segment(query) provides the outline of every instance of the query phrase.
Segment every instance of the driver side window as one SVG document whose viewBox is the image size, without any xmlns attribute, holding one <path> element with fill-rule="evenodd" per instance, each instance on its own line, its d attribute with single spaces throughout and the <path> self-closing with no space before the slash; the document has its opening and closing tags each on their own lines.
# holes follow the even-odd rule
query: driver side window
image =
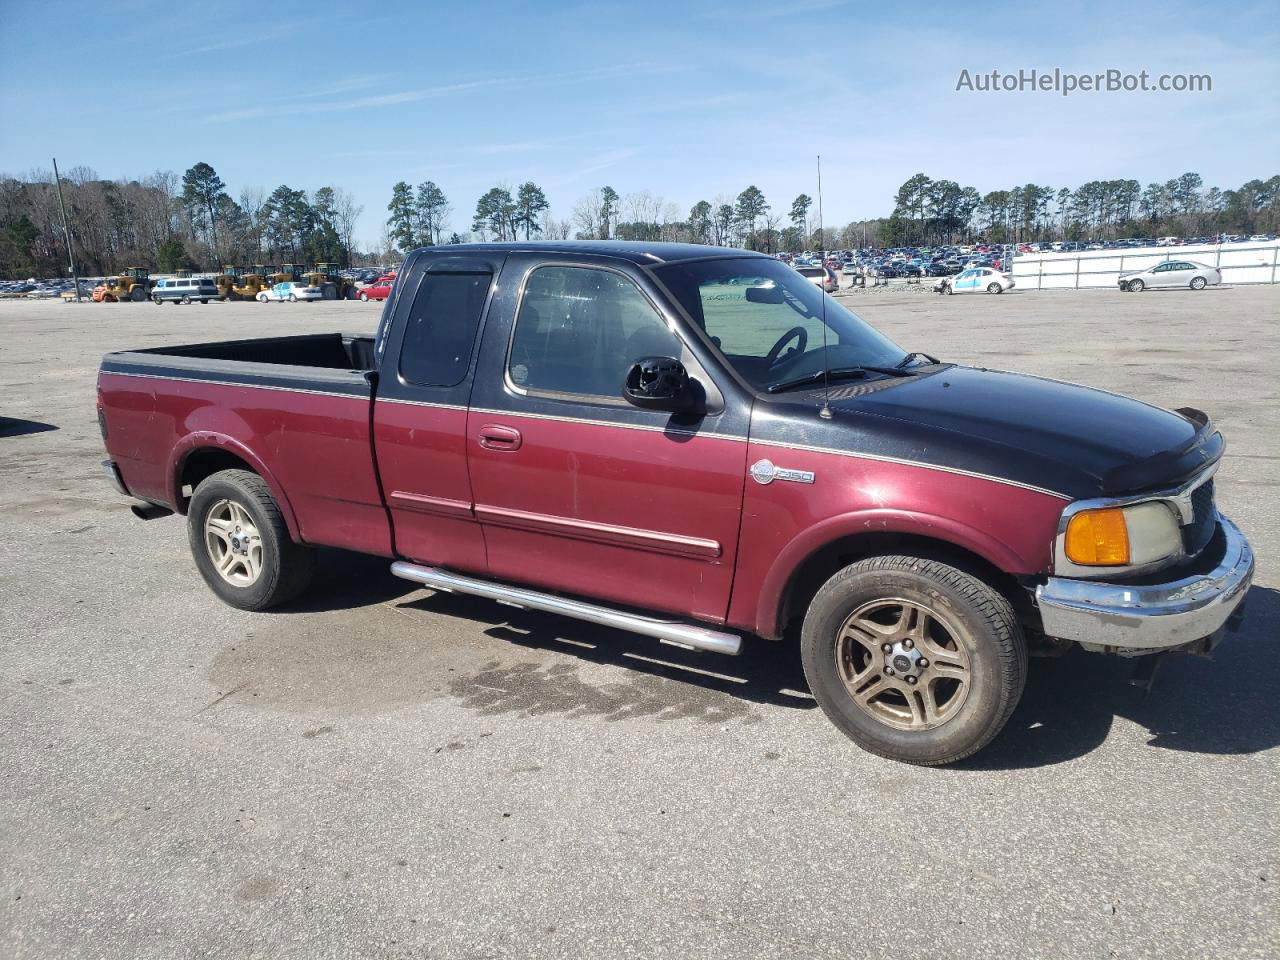
<svg viewBox="0 0 1280 960">
<path fill-rule="evenodd" d="M 522 392 L 599 397 L 619 401 L 627 371 L 638 358 L 652 356 L 684 357 L 681 343 L 632 281 L 614 271 L 574 266 L 546 266 L 535 269 L 527 279 L 513 333 L 507 364 L 508 381 Z"/>
</svg>

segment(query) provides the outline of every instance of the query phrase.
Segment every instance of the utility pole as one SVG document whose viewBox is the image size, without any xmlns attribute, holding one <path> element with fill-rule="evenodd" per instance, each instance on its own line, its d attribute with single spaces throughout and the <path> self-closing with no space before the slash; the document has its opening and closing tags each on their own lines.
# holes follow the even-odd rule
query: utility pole
<svg viewBox="0 0 1280 960">
<path fill-rule="evenodd" d="M 65 239 L 69 260 L 69 264 L 75 286 L 76 302 L 81 300 L 80 282 L 76 270 L 70 232 L 56 159 L 53 157 L 53 165 L 55 176 L 55 181 L 60 207 Z"/>
</svg>

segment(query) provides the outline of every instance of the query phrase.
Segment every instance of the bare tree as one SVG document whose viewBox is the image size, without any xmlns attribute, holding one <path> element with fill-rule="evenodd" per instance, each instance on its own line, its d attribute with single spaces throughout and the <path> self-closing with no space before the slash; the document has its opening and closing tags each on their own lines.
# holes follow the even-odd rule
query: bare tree
<svg viewBox="0 0 1280 960">
<path fill-rule="evenodd" d="M 572 215 L 572 221 L 577 230 L 578 238 L 583 239 L 596 238 L 602 201 L 601 190 L 596 188 L 579 199 L 575 204 Z"/>
<path fill-rule="evenodd" d="M 261 252 L 261 245 L 263 229 L 261 216 L 265 201 L 265 196 L 263 188 L 256 186 L 242 188 L 239 195 L 239 203 L 247 218 L 249 226 L 248 233 L 252 246 L 250 253 L 256 258 Z"/>
<path fill-rule="evenodd" d="M 554 219 L 549 208 L 543 212 L 541 221 L 543 238 L 550 240 L 569 240 L 572 224 L 568 219 Z"/>
<path fill-rule="evenodd" d="M 333 221 L 343 247 L 351 254 L 353 247 L 356 225 L 363 210 L 363 206 L 356 203 L 354 198 L 347 190 L 335 187 L 332 209 Z"/>
</svg>

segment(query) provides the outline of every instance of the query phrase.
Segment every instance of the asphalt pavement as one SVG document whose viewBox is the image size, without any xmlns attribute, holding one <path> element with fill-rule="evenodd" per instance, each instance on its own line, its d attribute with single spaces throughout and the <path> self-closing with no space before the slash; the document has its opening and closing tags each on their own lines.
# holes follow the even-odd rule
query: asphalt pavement
<svg viewBox="0 0 1280 960">
<path fill-rule="evenodd" d="M 94 369 L 104 351 L 182 342 L 326 330 L 373 331 L 379 307 L 355 303 L 177 306 L 0 302 L 0 957 L 17 958 L 945 957 L 1270 958 L 1280 955 L 1280 701 L 1277 374 L 1280 286 L 1128 295 L 1110 291 L 940 298 L 918 289 L 852 290 L 842 300 L 905 346 L 953 361 L 1034 372 L 1211 413 L 1229 439 L 1218 502 L 1253 542 L 1259 565 L 1244 624 L 1209 660 L 1170 658 L 1149 695 L 1126 685 L 1132 663 L 1084 653 L 1034 662 L 1025 698 L 1003 735 L 977 757 L 949 769 L 918 769 L 874 758 L 844 739 L 814 707 L 793 649 L 752 639 L 739 659 L 689 652 L 628 634 L 417 588 L 388 574 L 385 561 L 326 550 L 317 587 L 283 611 L 253 615 L 220 604 L 195 573 L 181 519 L 138 522 L 101 476 Z"/>
</svg>

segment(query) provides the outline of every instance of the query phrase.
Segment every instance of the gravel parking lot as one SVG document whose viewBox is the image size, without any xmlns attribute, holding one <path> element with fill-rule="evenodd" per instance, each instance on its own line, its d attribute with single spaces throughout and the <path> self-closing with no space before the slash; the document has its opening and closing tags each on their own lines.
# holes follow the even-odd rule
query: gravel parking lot
<svg viewBox="0 0 1280 960">
<path fill-rule="evenodd" d="M 1085 654 L 1035 662 L 1024 701 L 1003 735 L 981 755 L 953 769 L 917 769 L 880 760 L 847 743 L 814 707 L 793 650 L 755 640 L 738 659 L 693 653 L 600 628 L 414 588 L 377 560 L 328 551 L 316 589 L 280 613 L 249 614 L 219 604 L 194 571 L 182 521 L 137 522 L 100 475 L 101 443 L 93 411 L 95 366 L 108 349 L 337 329 L 373 331 L 379 306 L 359 303 L 197 305 L 0 303 L 0 956 L 17 958 L 356 957 L 1064 957 L 1259 958 L 1280 956 L 1280 851 L 1274 814 L 1280 795 L 1280 546 L 1276 372 L 1280 286 L 1128 295 L 1112 291 L 939 298 L 924 289 L 850 290 L 845 301 L 903 345 L 955 361 L 1034 372 L 1211 413 L 1229 438 L 1218 501 L 1252 540 L 1259 562 L 1244 624 L 1209 660 L 1170 658 L 1148 696 L 1126 685 L 1131 663 Z"/>
</svg>

